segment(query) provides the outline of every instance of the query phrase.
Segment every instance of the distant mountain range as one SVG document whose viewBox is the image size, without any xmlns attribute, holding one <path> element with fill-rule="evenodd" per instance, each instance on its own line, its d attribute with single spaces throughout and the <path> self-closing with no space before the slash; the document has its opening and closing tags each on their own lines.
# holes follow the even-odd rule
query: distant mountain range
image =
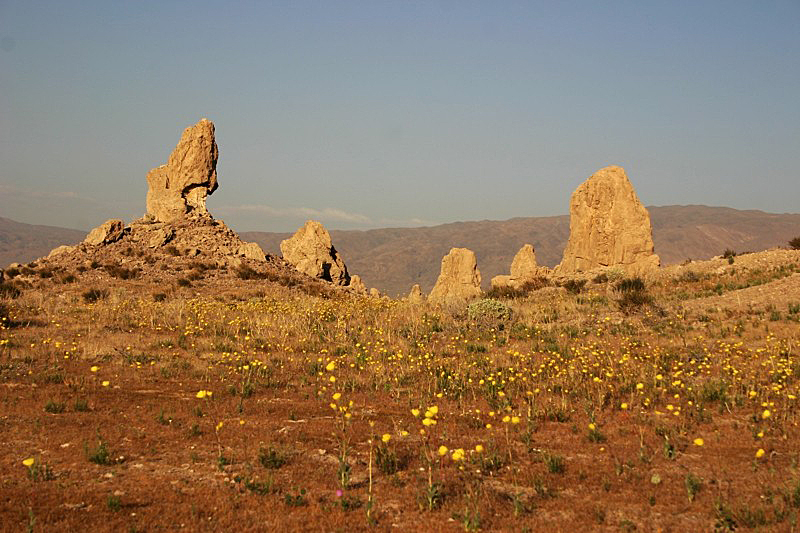
<svg viewBox="0 0 800 533">
<path fill-rule="evenodd" d="M 441 259 L 452 247 L 468 247 L 476 253 L 485 288 L 493 276 L 507 273 L 514 255 L 526 243 L 534 244 L 539 264 L 553 267 L 560 261 L 569 235 L 569 215 L 564 216 L 515 218 L 504 221 L 488 221 L 458 222 L 429 227 L 362 230 L 332 230 L 331 234 L 334 245 L 343 257 L 351 273 L 360 275 L 368 287 L 375 287 L 392 296 L 407 293 L 413 284 L 419 283 L 424 291 L 429 291 L 438 276 Z M 756 251 L 786 245 L 789 240 L 800 235 L 800 214 L 775 214 L 754 210 L 740 210 L 722 207 L 694 206 L 648 207 L 653 227 L 655 250 L 664 265 L 678 263 L 688 259 L 707 259 L 731 249 L 737 252 Z M 0 218 L 0 265 L 16 262 L 26 262 L 45 255 L 55 246 L 80 242 L 87 234 L 82 231 L 46 226 L 31 225 Z M 240 234 L 243 239 L 259 243 L 265 252 L 280 255 L 279 242 L 292 234 L 264 232 L 245 232 Z"/>
<path fill-rule="evenodd" d="M 67 244 L 71 245 L 81 241 L 86 237 L 87 232 L 83 231 L 52 226 L 24 224 L 7 218 L 0 217 L 0 268 L 5 268 L 9 263 L 14 262 L 24 263 L 46 255 L 55 247 Z"/>
</svg>

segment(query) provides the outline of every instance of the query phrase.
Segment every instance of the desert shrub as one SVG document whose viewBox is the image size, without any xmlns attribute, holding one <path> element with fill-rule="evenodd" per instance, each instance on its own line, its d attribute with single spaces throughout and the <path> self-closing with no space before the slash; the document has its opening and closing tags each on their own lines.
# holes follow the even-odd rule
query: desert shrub
<svg viewBox="0 0 800 533">
<path fill-rule="evenodd" d="M 197 281 L 202 279 L 203 277 L 203 273 L 202 271 L 192 270 L 187 276 L 187 278 L 191 281 Z"/>
<path fill-rule="evenodd" d="M 217 268 L 216 265 L 202 262 L 203 261 L 193 261 L 189 264 L 189 268 L 196 270 L 199 272 L 203 272 Z"/>
<path fill-rule="evenodd" d="M 728 248 L 724 250 L 723 255 L 722 257 L 725 259 L 734 258 L 737 254 L 733 249 Z"/>
<path fill-rule="evenodd" d="M 467 308 L 467 313 L 470 320 L 485 323 L 493 323 L 508 321 L 512 315 L 512 311 L 510 307 L 504 303 L 498 300 L 490 298 L 485 298 L 470 304 Z"/>
<path fill-rule="evenodd" d="M 12 279 L 20 274 L 20 270 L 17 268 L 10 268 L 6 270 L 5 270 L 4 274 L 8 279 Z"/>
<path fill-rule="evenodd" d="M 155 293 L 153 296 L 153 300 L 156 302 L 162 302 L 166 300 L 167 296 L 165 293 Z"/>
<path fill-rule="evenodd" d="M 104 270 L 111 276 L 116 278 L 125 280 L 134 279 L 139 275 L 140 269 L 137 268 L 131 269 L 114 264 L 109 264 L 104 266 Z"/>
<path fill-rule="evenodd" d="M 788 242 L 789 247 L 792 249 L 796 250 L 800 250 L 800 236 L 799 236 L 792 239 Z"/>
<path fill-rule="evenodd" d="M 177 281 L 178 286 L 183 287 L 189 287 L 191 286 L 191 282 L 189 279 L 183 278 L 178 278 Z"/>
<path fill-rule="evenodd" d="M 171 246 L 168 246 L 164 249 L 167 254 L 176 257 L 181 255 L 181 252 L 173 245 L 169 245 Z"/>
<path fill-rule="evenodd" d="M 12 283 L 4 282 L 0 284 L 0 297 L 7 298 L 14 298 L 18 297 L 21 293 L 20 289 Z"/>
<path fill-rule="evenodd" d="M 562 285 L 569 293 L 574 294 L 579 294 L 584 288 L 588 280 L 583 279 L 579 280 L 577 279 L 572 279 L 565 281 Z"/>
<path fill-rule="evenodd" d="M 693 271 L 689 270 L 685 271 L 679 276 L 675 279 L 679 282 L 696 282 L 702 279 L 700 275 Z"/>
<path fill-rule="evenodd" d="M 615 289 L 620 293 L 620 297 L 617 302 L 621 310 L 626 313 L 634 312 L 644 306 L 652 304 L 653 300 L 648 293 L 644 281 L 640 278 L 636 277 L 634 278 L 627 278 L 620 281 L 616 284 Z"/>
<path fill-rule="evenodd" d="M 607 283 L 609 280 L 608 274 L 604 272 L 596 276 L 592 281 L 596 284 L 600 284 Z"/>
<path fill-rule="evenodd" d="M 41 269 L 38 273 L 39 277 L 43 279 L 47 279 L 52 278 L 54 274 L 53 270 L 48 268 L 43 268 L 45 269 Z"/>
<path fill-rule="evenodd" d="M 62 275 L 58 278 L 58 282 L 66 284 L 76 282 L 76 276 L 72 274 L 67 273 Z"/>
<path fill-rule="evenodd" d="M 622 293 L 631 292 L 636 292 L 645 291 L 646 287 L 644 281 L 638 277 L 632 278 L 627 278 L 620 281 L 615 285 L 616 290 Z"/>
<path fill-rule="evenodd" d="M 255 270 L 249 266 L 245 264 L 241 264 L 235 269 L 235 273 L 240 279 L 247 280 L 260 280 L 267 279 L 268 275 L 264 273 Z"/>
<path fill-rule="evenodd" d="M 93 303 L 99 300 L 104 299 L 109 295 L 109 291 L 104 289 L 91 288 L 82 294 L 83 299 L 87 303 Z"/>
<path fill-rule="evenodd" d="M 507 299 L 520 298 L 525 296 L 531 292 L 538 290 L 544 287 L 549 286 L 550 282 L 546 277 L 537 277 L 524 283 L 517 287 L 506 286 L 500 287 L 493 287 L 488 291 L 487 296 L 494 299 Z"/>
<path fill-rule="evenodd" d="M 0 326 L 9 326 L 10 318 L 10 311 L 8 307 L 4 302 L 0 302 Z"/>
</svg>

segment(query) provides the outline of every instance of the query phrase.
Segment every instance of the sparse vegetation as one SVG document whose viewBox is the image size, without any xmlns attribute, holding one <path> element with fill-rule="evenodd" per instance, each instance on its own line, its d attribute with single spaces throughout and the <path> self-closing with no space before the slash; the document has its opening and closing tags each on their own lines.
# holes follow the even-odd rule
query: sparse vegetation
<svg viewBox="0 0 800 533">
<path fill-rule="evenodd" d="M 790 283 L 797 261 L 754 267 L 750 256 L 737 255 L 735 269 L 697 262 L 688 270 L 638 277 L 597 276 L 574 294 L 561 290 L 543 290 L 534 297 L 486 298 L 451 312 L 423 304 L 353 296 L 264 264 L 265 282 L 255 283 L 184 257 L 173 259 L 156 283 L 141 274 L 134 282 L 91 271 L 71 285 L 59 284 L 60 269 L 47 279 L 34 275 L 5 282 L 26 285 L 19 295 L 2 299 L 6 318 L 0 327 L 0 385 L 13 384 L 3 415 L 20 421 L 4 429 L 17 464 L 2 475 L 10 494 L 21 494 L 46 469 L 66 494 L 79 485 L 95 512 L 83 518 L 91 526 L 129 509 L 157 525 L 162 506 L 149 495 L 178 486 L 194 490 L 172 495 L 187 511 L 179 520 L 197 529 L 222 516 L 235 516 L 248 528 L 267 511 L 279 525 L 310 520 L 320 524 L 344 517 L 356 528 L 387 525 L 384 502 L 392 502 L 392 520 L 422 517 L 427 528 L 547 529 L 546 517 L 574 508 L 564 522 L 575 529 L 672 527 L 676 501 L 692 509 L 680 526 L 702 530 L 708 525 L 786 529 L 800 508 L 800 483 L 791 469 L 792 445 L 798 438 L 800 375 L 795 347 L 800 295 Z M 191 291 L 174 291 L 178 271 L 183 278 L 203 274 Z M 651 512 L 649 522 L 618 511 L 633 504 Z M 720 479 L 726 479 L 725 503 L 718 502 Z M 49 514 L 36 513 L 41 527 L 51 525 Z M 104 436 L 83 439 L 77 431 L 97 431 Z M 40 483 L 36 489 L 48 492 L 55 483 Z"/>
<path fill-rule="evenodd" d="M 109 290 L 103 289 L 92 288 L 82 293 L 83 300 L 87 303 L 94 303 L 100 300 L 107 298 L 109 294 Z"/>
</svg>

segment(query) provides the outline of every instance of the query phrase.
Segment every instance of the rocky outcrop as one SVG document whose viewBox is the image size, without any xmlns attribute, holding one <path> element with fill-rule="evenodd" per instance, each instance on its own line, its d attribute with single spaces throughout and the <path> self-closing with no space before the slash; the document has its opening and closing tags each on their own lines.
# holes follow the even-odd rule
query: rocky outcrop
<svg viewBox="0 0 800 533">
<path fill-rule="evenodd" d="M 298 270 L 312 277 L 322 279 L 341 286 L 349 285 L 350 279 L 345 263 L 339 255 L 333 245 L 329 234 L 322 224 L 316 221 L 310 220 L 291 237 L 281 242 L 280 247 L 283 257 Z"/>
<path fill-rule="evenodd" d="M 474 252 L 465 248 L 452 248 L 448 254 L 442 259 L 440 275 L 428 298 L 431 303 L 446 305 L 460 305 L 471 299 L 481 295 L 481 277 Z"/>
<path fill-rule="evenodd" d="M 658 267 L 661 261 L 654 252 L 650 219 L 648 212 L 639 200 L 623 169 L 618 166 L 609 166 L 598 171 L 576 189 L 571 198 L 570 209 L 570 236 L 561 262 L 556 269 L 556 275 L 567 275 L 607 267 L 620 267 L 629 274 L 642 273 Z"/>
<path fill-rule="evenodd" d="M 237 255 L 243 256 L 249 259 L 260 261 L 266 261 L 266 256 L 261 247 L 257 243 L 253 242 L 247 242 L 241 245 L 240 245 L 237 251 Z"/>
<path fill-rule="evenodd" d="M 95 246 L 103 244 L 107 244 L 115 242 L 123 236 L 124 230 L 124 224 L 122 220 L 118 219 L 109 219 L 101 225 L 91 230 L 83 242 L 88 245 Z"/>
<path fill-rule="evenodd" d="M 47 259 L 51 259 L 60 255 L 71 252 L 75 249 L 75 246 L 63 245 L 55 248 L 48 254 Z"/>
<path fill-rule="evenodd" d="M 149 189 L 147 195 L 147 212 L 160 222 L 174 222 L 181 219 L 188 213 L 207 214 L 205 202 L 206 196 L 213 193 L 218 186 L 216 169 L 218 150 L 214 135 L 215 128 L 212 122 L 204 118 L 193 126 L 185 129 L 181 138 L 166 164 L 152 169 L 147 175 Z"/>
<path fill-rule="evenodd" d="M 412 288 L 407 297 L 407 302 L 414 304 L 420 304 L 424 302 L 425 298 L 422 292 L 419 284 L 415 284 Z"/>
<path fill-rule="evenodd" d="M 496 276 L 492 278 L 491 283 L 492 288 L 518 288 L 522 287 L 527 283 L 532 282 L 539 278 L 550 275 L 550 269 L 538 266 L 536 259 L 534 247 L 530 244 L 525 244 L 517 253 L 513 259 L 509 275 Z"/>
<path fill-rule="evenodd" d="M 367 294 L 368 292 L 366 286 L 358 275 L 352 275 L 349 286 L 354 292 L 361 294 Z"/>
</svg>

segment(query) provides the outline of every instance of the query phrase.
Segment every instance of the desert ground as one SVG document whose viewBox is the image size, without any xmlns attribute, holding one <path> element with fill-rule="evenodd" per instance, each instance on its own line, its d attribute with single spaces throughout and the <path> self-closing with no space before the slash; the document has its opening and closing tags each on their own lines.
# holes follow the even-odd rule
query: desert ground
<svg viewBox="0 0 800 533">
<path fill-rule="evenodd" d="M 735 530 L 796 531 L 800 504 L 800 352 L 800 251 L 779 249 L 664 268 L 637 279 L 612 270 L 591 279 L 531 284 L 520 290 L 495 291 L 466 307 L 451 309 L 330 289 L 323 282 L 267 272 L 264 266 L 231 268 L 161 250 L 141 259 L 152 269 L 146 273 L 96 261 L 73 268 L 32 263 L 6 272 L 2 287 L 0 343 L 0 528 L 4 531 L 362 531 L 730 531 Z"/>
</svg>

